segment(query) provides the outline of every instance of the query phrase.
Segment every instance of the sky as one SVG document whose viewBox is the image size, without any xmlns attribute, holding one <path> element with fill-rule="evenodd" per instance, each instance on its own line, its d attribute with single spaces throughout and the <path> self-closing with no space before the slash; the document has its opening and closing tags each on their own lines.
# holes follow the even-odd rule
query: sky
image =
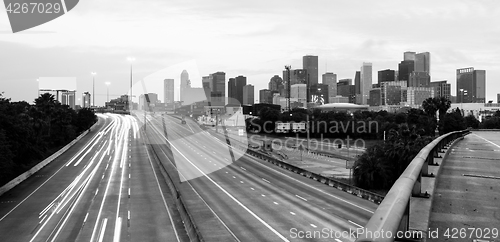
<svg viewBox="0 0 500 242">
<path fill-rule="evenodd" d="M 258 90 L 266 88 L 270 78 L 275 75 L 281 75 L 285 65 L 291 65 L 293 70 L 302 68 L 302 55 L 319 55 L 319 76 L 327 71 L 337 73 L 337 79 L 352 78 L 364 62 L 373 62 L 373 82 L 377 83 L 377 70 L 396 69 L 405 51 L 431 52 L 431 81 L 447 80 L 452 86 L 452 96 L 456 91 L 456 68 L 472 67 L 486 71 L 486 100 L 497 101 L 496 95 L 500 90 L 500 4 L 495 0 L 439 0 L 400 1 L 392 0 L 362 1 L 312 0 L 305 1 L 277 0 L 230 1 L 226 0 L 143 0 L 139 1 L 123 0 L 81 0 L 73 10 L 54 20 L 26 31 L 12 34 L 6 11 L 0 11 L 0 93 L 13 100 L 33 102 L 38 92 L 38 77 L 75 77 L 77 81 L 77 98 L 85 91 L 92 92 L 92 72 L 96 72 L 95 79 L 96 105 L 103 105 L 107 97 L 106 82 L 110 82 L 109 97 L 114 98 L 129 91 L 131 63 L 127 61 L 127 56 L 136 58 L 132 64 L 135 94 L 146 88 L 162 97 L 161 81 L 172 77 L 178 86 L 182 69 L 188 69 L 193 87 L 201 87 L 201 77 L 219 71 L 226 72 L 226 79 L 240 75 L 247 76 L 247 83 L 255 85 L 255 99 L 258 99 Z"/>
</svg>

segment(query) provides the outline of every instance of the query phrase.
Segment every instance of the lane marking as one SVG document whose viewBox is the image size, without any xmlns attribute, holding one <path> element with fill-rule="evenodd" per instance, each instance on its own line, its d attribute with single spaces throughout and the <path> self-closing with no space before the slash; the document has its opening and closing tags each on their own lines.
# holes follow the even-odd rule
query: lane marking
<svg viewBox="0 0 500 242">
<path fill-rule="evenodd" d="M 364 227 L 350 220 L 347 221 L 357 226 L 358 227 L 362 228 Z"/>
<path fill-rule="evenodd" d="M 312 227 L 317 228 L 317 226 L 313 224 L 310 224 Z"/>
<path fill-rule="evenodd" d="M 276 202 L 272 202 L 276 205 L 280 205 Z"/>
<path fill-rule="evenodd" d="M 251 190 L 255 190 L 252 186 L 251 189 Z"/>
<path fill-rule="evenodd" d="M 298 195 L 294 195 L 297 197 L 305 201 L 306 201 L 308 200 Z"/>
<path fill-rule="evenodd" d="M 104 237 L 105 232 L 107 223 L 107 218 L 105 218 L 101 227 L 101 232 L 98 239 L 99 242 L 102 242 Z"/>
<path fill-rule="evenodd" d="M 500 145 L 499 145 L 495 143 L 480 136 L 476 134 L 473 134 L 476 136 L 484 140 L 497 147 L 500 148 Z"/>
<path fill-rule="evenodd" d="M 289 213 L 295 216 L 296 214 L 293 212 L 291 212 Z"/>
<path fill-rule="evenodd" d="M 268 183 L 272 183 L 264 178 L 262 178 L 262 180 Z"/>
<path fill-rule="evenodd" d="M 115 226 L 114 237 L 113 242 L 119 242 L 120 240 L 120 234 L 121 230 L 122 218 L 120 217 L 119 216 L 115 224 Z"/>
</svg>

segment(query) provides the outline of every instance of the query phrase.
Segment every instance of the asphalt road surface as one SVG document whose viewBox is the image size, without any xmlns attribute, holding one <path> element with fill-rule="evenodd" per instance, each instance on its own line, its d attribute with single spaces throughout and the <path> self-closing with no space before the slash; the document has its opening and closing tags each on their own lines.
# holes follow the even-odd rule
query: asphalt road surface
<svg viewBox="0 0 500 242">
<path fill-rule="evenodd" d="M 500 190 L 499 186 L 500 180 L 500 132 L 474 131 L 454 146 L 444 165 L 441 169 L 434 194 L 434 198 L 429 221 L 430 229 L 436 237 L 427 241 L 471 241 L 478 239 L 477 241 L 500 241 Z"/>
<path fill-rule="evenodd" d="M 377 207 L 376 204 L 288 171 L 263 161 L 245 155 L 243 151 L 231 147 L 203 130 L 194 121 L 187 119 L 187 124 L 181 124 L 179 119 L 166 115 L 147 115 L 136 113 L 141 121 L 147 120 L 146 129 L 151 145 L 154 146 L 159 159 L 165 167 L 175 168 L 170 170 L 174 179 L 204 238 L 208 241 L 352 241 L 356 240 L 347 233 L 357 230 L 367 222 Z M 340 237 L 342 231 L 346 235 Z"/>
<path fill-rule="evenodd" d="M 22 183 L 0 197 L 0 241 L 178 241 L 188 241 L 187 236 L 176 210 L 172 205 L 172 199 L 157 166 L 151 159 L 151 155 L 141 136 L 140 125 L 133 116 L 108 114 L 99 116 L 99 125 L 67 151 L 58 158 Z"/>
</svg>

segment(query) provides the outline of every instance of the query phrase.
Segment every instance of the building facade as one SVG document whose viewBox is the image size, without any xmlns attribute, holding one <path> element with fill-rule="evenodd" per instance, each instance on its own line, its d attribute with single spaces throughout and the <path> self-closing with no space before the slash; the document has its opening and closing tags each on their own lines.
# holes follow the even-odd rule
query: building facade
<svg viewBox="0 0 500 242">
<path fill-rule="evenodd" d="M 173 104 L 175 100 L 174 101 L 175 95 L 174 96 L 175 91 L 174 84 L 174 79 L 164 79 L 164 103 L 167 104 Z M 186 93 L 186 90 L 183 90 L 184 94 Z"/>
<path fill-rule="evenodd" d="M 383 82 L 395 81 L 395 70 L 385 69 L 387 70 L 384 70 L 378 71 L 378 83 L 379 85 L 382 81 Z"/>
<path fill-rule="evenodd" d="M 180 80 L 180 101 L 184 101 L 185 95 L 185 90 L 191 87 L 191 84 L 189 79 L 189 75 L 187 71 L 185 70 L 184 69 L 181 73 Z"/>
<path fill-rule="evenodd" d="M 432 82 L 430 83 L 430 87 L 434 89 L 434 96 L 437 97 L 444 97 L 451 101 L 451 84 L 448 84 L 446 80 L 442 80 L 444 81 L 438 81 Z"/>
<path fill-rule="evenodd" d="M 369 92 L 372 86 L 372 63 L 368 63 L 364 62 L 361 68 L 360 75 L 360 83 L 361 87 L 360 88 L 361 93 L 360 91 L 359 97 L 357 94 L 357 103 L 362 105 L 366 105 L 368 101 L 369 97 Z"/>
<path fill-rule="evenodd" d="M 250 85 L 247 85 L 243 86 L 243 103 L 241 104 L 248 105 L 253 105 L 254 103 L 254 86 L 249 84 Z"/>
<path fill-rule="evenodd" d="M 327 85 L 328 87 L 328 97 L 326 97 L 326 102 L 328 102 L 329 98 L 337 96 L 337 75 L 333 73 L 329 72 L 328 72 L 322 75 L 322 84 Z"/>
<path fill-rule="evenodd" d="M 456 90 L 458 103 L 485 103 L 486 75 L 485 70 L 475 70 L 471 67 L 469 68 L 465 68 L 457 69 L 456 73 L 457 75 L 457 85 Z"/>
<path fill-rule="evenodd" d="M 313 85 L 318 84 L 318 56 L 308 55 L 304 56 L 303 57 L 303 69 L 307 71 L 307 74 L 309 74 L 309 85 Z"/>
</svg>

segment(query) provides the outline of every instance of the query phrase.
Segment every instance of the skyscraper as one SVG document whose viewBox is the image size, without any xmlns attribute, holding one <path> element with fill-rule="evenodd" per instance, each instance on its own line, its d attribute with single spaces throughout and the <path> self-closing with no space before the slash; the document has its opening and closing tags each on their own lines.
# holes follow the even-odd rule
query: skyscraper
<svg viewBox="0 0 500 242">
<path fill-rule="evenodd" d="M 485 70 L 475 70 L 471 67 L 467 68 L 457 69 L 457 87 L 456 91 L 457 95 L 457 103 L 485 103 L 485 79 L 486 77 Z"/>
<path fill-rule="evenodd" d="M 434 88 L 434 96 L 437 97 L 444 97 L 448 99 L 449 100 L 451 100 L 451 84 L 448 84 L 446 80 L 442 80 L 444 81 L 440 81 L 430 82 L 430 87 Z"/>
<path fill-rule="evenodd" d="M 416 59 L 416 52 L 415 52 L 408 51 L 404 52 L 404 59 L 402 60 L 407 61 L 415 61 Z"/>
<path fill-rule="evenodd" d="M 355 85 L 352 85 L 352 79 L 341 79 L 337 84 L 337 95 L 344 96 L 342 97 L 347 97 L 349 103 L 355 103 L 356 92 L 355 89 L 356 88 Z M 330 98 L 329 101 L 329 103 L 333 103 L 332 98 Z"/>
<path fill-rule="evenodd" d="M 308 55 L 304 56 L 303 57 L 303 69 L 307 70 L 307 72 L 309 75 L 309 85 L 313 85 L 318 84 L 318 56 Z"/>
<path fill-rule="evenodd" d="M 328 104 L 330 96 L 331 97 L 333 97 L 337 96 L 337 75 L 333 73 L 329 72 L 328 72 L 322 75 L 322 84 L 327 85 L 328 87 L 328 96 L 323 98 L 327 99 L 324 101 Z"/>
<path fill-rule="evenodd" d="M 254 86 L 250 84 L 243 86 L 243 103 L 241 104 L 248 105 L 253 105 L 254 103 Z"/>
<path fill-rule="evenodd" d="M 181 74 L 180 89 L 180 101 L 184 101 L 185 90 L 188 88 L 192 87 L 191 86 L 189 79 L 189 75 L 187 71 L 185 70 L 183 70 Z"/>
<path fill-rule="evenodd" d="M 372 87 L 372 63 L 368 63 L 364 62 L 361 68 L 360 75 L 360 93 L 358 97 L 357 95 L 357 103 L 359 104 L 366 105 L 368 102 L 369 96 L 369 92 Z"/>
<path fill-rule="evenodd" d="M 263 89 L 259 91 L 259 102 L 262 103 L 268 103 L 272 104 L 273 102 L 273 91 L 272 91 L 268 89 Z"/>
<path fill-rule="evenodd" d="M 387 70 L 384 70 L 378 71 L 378 84 L 380 84 L 382 82 L 395 81 L 395 70 L 385 69 Z"/>
<path fill-rule="evenodd" d="M 240 104 L 240 106 L 243 102 L 243 88 L 247 83 L 246 77 L 239 75 L 241 76 L 239 76 L 235 78 L 230 78 L 228 82 L 228 92 L 229 102 L 232 104 Z"/>
<path fill-rule="evenodd" d="M 170 104 L 174 103 L 174 96 L 175 98 L 174 91 L 174 79 L 165 79 L 164 82 L 164 103 L 166 104 Z M 186 90 L 184 90 L 184 93 L 186 93 Z"/>
<path fill-rule="evenodd" d="M 400 62 L 398 66 L 398 80 L 401 81 L 408 81 L 409 79 L 409 75 L 414 71 L 415 63 L 413 60 L 405 60 L 401 62 Z"/>
<path fill-rule="evenodd" d="M 430 53 L 428 52 L 423 52 L 415 55 L 415 62 L 414 71 L 417 72 L 424 72 L 429 74 L 430 76 Z"/>
<path fill-rule="evenodd" d="M 360 76 L 360 71 L 356 71 L 354 81 L 355 90 L 355 94 L 360 94 L 361 92 L 361 84 L 360 80 L 361 80 L 360 78 L 361 74 Z"/>
<path fill-rule="evenodd" d="M 223 72 L 218 72 L 211 74 L 207 77 L 203 77 L 202 81 L 205 92 L 209 101 L 213 103 L 211 104 L 215 106 L 225 105 L 225 99 L 226 95 L 225 90 L 225 73 Z"/>
<path fill-rule="evenodd" d="M 277 75 L 274 75 L 270 80 L 268 85 L 268 89 L 272 91 L 277 91 L 279 92 L 284 88 L 283 79 Z"/>
<path fill-rule="evenodd" d="M 430 75 L 426 72 L 420 72 L 414 71 L 409 74 L 408 85 L 408 87 L 429 87 L 430 83 Z"/>
</svg>

